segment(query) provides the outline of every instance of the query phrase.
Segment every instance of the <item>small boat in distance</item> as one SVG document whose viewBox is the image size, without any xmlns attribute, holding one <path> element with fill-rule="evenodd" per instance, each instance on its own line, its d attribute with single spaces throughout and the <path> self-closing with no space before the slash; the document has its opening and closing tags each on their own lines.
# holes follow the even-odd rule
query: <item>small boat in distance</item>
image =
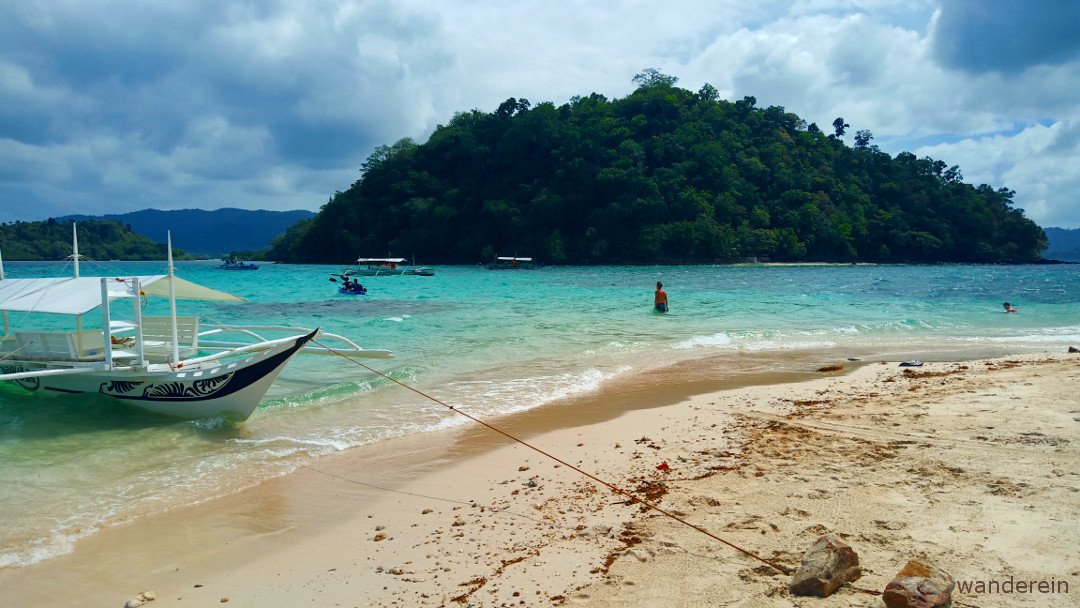
<svg viewBox="0 0 1080 608">
<path fill-rule="evenodd" d="M 401 276 L 405 275 L 426 276 L 434 276 L 434 271 L 427 267 L 421 266 L 415 266 L 415 261 L 410 265 L 401 265 L 407 260 L 404 258 L 357 258 L 357 268 L 345 270 L 343 276 Z"/>
<path fill-rule="evenodd" d="M 528 270 L 537 269 L 541 266 L 530 257 L 504 256 L 496 256 L 492 261 L 487 264 L 487 268 L 493 270 Z"/>
<path fill-rule="evenodd" d="M 258 270 L 259 266 L 251 263 L 246 263 L 242 260 L 236 259 L 225 259 L 217 268 L 225 270 Z"/>
<path fill-rule="evenodd" d="M 63 395 L 92 394 L 108 396 L 121 403 L 155 413 L 188 419 L 222 416 L 234 420 L 248 419 L 283 368 L 297 354 L 343 355 L 347 357 L 391 357 L 390 351 L 365 349 L 346 338 L 313 328 L 268 325 L 252 326 L 203 324 L 198 316 L 177 316 L 177 300 L 242 301 L 239 297 L 181 279 L 174 274 L 170 234 L 166 275 L 82 277 L 79 272 L 77 239 L 75 243 L 74 276 L 53 278 L 5 278 L 0 257 L 0 308 L 4 329 L 0 341 L 0 380 L 11 381 L 32 392 Z M 73 319 L 74 331 L 43 331 L 31 324 L 26 331 L 9 331 L 10 312 L 63 315 Z M 143 299 L 157 296 L 169 298 L 169 316 L 143 316 Z M 84 328 L 84 316 L 100 308 L 100 326 Z M 316 340 L 332 341 L 330 347 L 319 344 Z M 33 322 L 25 313 L 18 317 Z"/>
</svg>

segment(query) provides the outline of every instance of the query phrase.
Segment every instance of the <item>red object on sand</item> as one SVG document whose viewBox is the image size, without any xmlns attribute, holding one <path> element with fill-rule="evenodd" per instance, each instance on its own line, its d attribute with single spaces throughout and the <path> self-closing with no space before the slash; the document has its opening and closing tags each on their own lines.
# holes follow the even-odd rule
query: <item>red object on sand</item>
<svg viewBox="0 0 1080 608">
<path fill-rule="evenodd" d="M 661 471 L 669 471 L 670 469 L 669 465 L 665 462 L 664 462 L 659 465 L 655 468 Z"/>
</svg>

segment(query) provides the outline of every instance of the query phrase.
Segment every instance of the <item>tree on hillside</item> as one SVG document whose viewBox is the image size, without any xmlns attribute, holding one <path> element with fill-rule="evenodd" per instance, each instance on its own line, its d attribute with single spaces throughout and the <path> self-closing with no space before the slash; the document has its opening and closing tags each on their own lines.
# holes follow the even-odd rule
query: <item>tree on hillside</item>
<svg viewBox="0 0 1080 608">
<path fill-rule="evenodd" d="M 833 121 L 832 125 L 834 128 L 834 138 L 839 139 L 843 137 L 846 132 L 846 129 L 850 127 L 850 125 L 844 122 L 843 117 L 838 117 Z"/>
<path fill-rule="evenodd" d="M 753 95 L 734 102 L 722 100 L 709 84 L 696 93 L 674 86 L 676 79 L 649 68 L 633 78 L 637 88 L 624 98 L 612 100 L 598 94 L 574 97 L 564 105 L 509 98 L 492 112 L 459 112 L 421 145 L 407 139 L 376 149 L 363 165 L 361 178 L 345 191 L 335 193 L 314 219 L 291 229 L 274 243 L 269 256 L 280 260 L 340 263 L 364 255 L 415 255 L 426 262 L 474 263 L 497 253 L 515 252 L 567 263 L 723 262 L 760 254 L 779 260 L 951 262 L 1003 262 L 1035 259 L 1046 245 L 1042 230 L 1011 205 L 1012 191 L 962 183 L 959 168 L 904 152 L 893 157 L 873 145 L 870 130 L 859 131 L 851 148 L 840 139 L 850 125 L 837 117 L 830 135 L 781 106 L 758 107 Z"/>
<path fill-rule="evenodd" d="M 632 83 L 638 85 L 643 88 L 648 88 L 660 86 L 671 87 L 675 85 L 678 80 L 677 77 L 664 74 L 658 70 L 653 68 L 648 68 L 633 77 Z"/>
</svg>

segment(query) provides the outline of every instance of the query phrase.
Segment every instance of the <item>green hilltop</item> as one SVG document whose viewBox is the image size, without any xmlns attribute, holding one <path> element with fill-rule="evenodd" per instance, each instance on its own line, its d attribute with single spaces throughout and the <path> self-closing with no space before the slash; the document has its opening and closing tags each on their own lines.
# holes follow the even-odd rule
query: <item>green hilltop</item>
<svg viewBox="0 0 1080 608">
<path fill-rule="evenodd" d="M 72 254 L 72 221 L 50 220 L 28 222 L 22 221 L 0 225 L 0 253 L 5 261 L 36 260 L 63 260 Z M 112 220 L 87 220 L 78 222 L 80 257 L 96 260 L 162 260 L 166 258 L 166 245 L 157 243 L 146 237 L 132 231 L 131 227 Z M 181 260 L 187 257 L 183 251 L 174 249 L 174 257 Z"/>
<path fill-rule="evenodd" d="M 753 96 L 734 102 L 719 99 L 717 90 L 707 83 L 697 93 L 675 86 L 675 78 L 650 69 L 634 78 L 637 89 L 623 99 L 610 100 L 596 93 L 559 106 L 510 98 L 490 114 L 476 110 L 457 114 L 421 145 L 407 138 L 377 149 L 362 167 L 362 177 L 344 192 L 337 192 L 313 219 L 299 223 L 273 242 L 268 257 L 285 261 L 343 262 L 360 255 L 411 255 L 427 263 L 473 263 L 498 254 L 532 255 L 550 263 L 711 263 L 765 256 L 774 261 L 895 262 L 1024 262 L 1037 260 L 1048 242 L 1042 229 L 1012 206 L 1012 190 L 965 183 L 958 167 L 903 151 L 894 157 L 874 146 L 869 130 L 856 131 L 852 147 L 841 139 L 850 126 L 837 117 L 829 133 L 778 106 L 759 108 Z"/>
</svg>

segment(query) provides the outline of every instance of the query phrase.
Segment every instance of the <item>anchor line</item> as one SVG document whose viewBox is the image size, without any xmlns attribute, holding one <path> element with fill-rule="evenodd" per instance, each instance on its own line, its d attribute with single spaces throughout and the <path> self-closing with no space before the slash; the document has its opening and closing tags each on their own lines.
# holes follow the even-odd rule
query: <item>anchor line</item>
<svg viewBox="0 0 1080 608">
<path fill-rule="evenodd" d="M 505 431 L 471 414 L 373 368 L 315 340 L 311 340 L 334 354 L 340 356 L 365 369 L 408 390 L 471 420 L 576 472 L 585 477 L 606 487 L 616 494 L 626 497 L 631 503 L 636 503 L 678 522 L 753 559 L 758 561 L 783 574 L 791 574 L 790 570 L 720 537 L 706 529 L 688 521 L 601 478 Z"/>
</svg>

